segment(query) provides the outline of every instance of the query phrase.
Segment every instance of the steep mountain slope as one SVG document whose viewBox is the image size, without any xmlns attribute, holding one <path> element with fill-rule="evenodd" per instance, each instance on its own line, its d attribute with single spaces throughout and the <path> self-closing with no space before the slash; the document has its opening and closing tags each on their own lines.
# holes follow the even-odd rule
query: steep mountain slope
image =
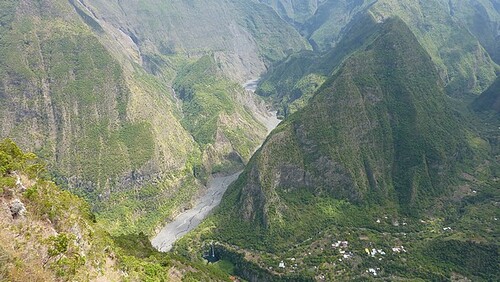
<svg viewBox="0 0 500 282">
<path fill-rule="evenodd" d="M 1 2 L 0 51 L 0 119 L 2 125 L 0 136 L 13 138 L 23 146 L 36 152 L 49 163 L 50 170 L 59 184 L 89 200 L 103 225 L 117 233 L 152 232 L 157 225 L 180 209 L 188 207 L 211 172 L 227 173 L 241 167 L 265 136 L 266 130 L 254 116 L 254 111 L 265 111 L 265 107 L 255 108 L 253 99 L 237 83 L 258 76 L 272 61 L 281 59 L 289 53 L 309 48 L 305 40 L 265 5 L 246 1 L 220 1 L 211 5 L 196 1 L 82 1 L 45 0 L 41 1 L 5 1 Z M 211 58 L 210 65 L 214 72 L 206 73 L 195 80 L 186 80 L 185 73 L 191 67 L 203 63 L 204 56 Z M 174 80 L 195 94 L 195 100 L 177 98 L 173 87 Z M 229 107 L 227 111 L 213 111 L 215 104 Z M 210 89 L 204 87 L 213 80 L 218 82 Z M 200 135 L 197 121 L 205 127 Z M 200 102 L 206 110 L 200 109 Z"/>
<path fill-rule="evenodd" d="M 179 252 L 195 248 L 197 241 L 218 240 L 220 257 L 233 261 L 244 276 L 252 281 L 273 281 L 277 279 L 332 280 L 362 279 L 377 276 L 386 279 L 449 279 L 454 275 L 487 280 L 499 276 L 495 266 L 498 262 L 498 242 L 495 238 L 495 219 L 499 212 L 493 208 L 499 196 L 498 183 L 478 157 L 487 155 L 489 145 L 467 127 L 461 117 L 452 111 L 438 72 L 430 56 L 402 20 L 390 17 L 381 23 L 360 50 L 347 59 L 342 65 L 318 90 L 303 109 L 293 114 L 272 133 L 225 196 L 218 212 L 178 246 Z M 493 261 L 478 263 L 470 256 L 436 262 L 435 256 L 450 257 L 465 251 L 477 254 L 481 253 Z M 473 223 L 470 218 L 481 206 L 490 208 L 476 231 L 469 228 Z M 446 232 L 453 229 L 445 224 L 461 229 L 447 236 Z M 474 243 L 469 238 L 479 238 Z M 467 203 L 461 201 L 470 196 Z"/>
<path fill-rule="evenodd" d="M 103 26 L 108 26 L 109 32 L 127 34 L 137 47 L 144 64 L 161 65 L 168 63 L 161 55 L 174 55 L 197 56 L 204 55 L 208 52 L 216 52 L 222 62 L 225 73 L 240 82 L 250 78 L 258 77 L 265 69 L 265 65 L 282 58 L 288 53 L 300 50 L 309 46 L 295 30 L 283 21 L 269 8 L 251 1 L 233 0 L 229 1 L 223 0 L 213 1 L 209 4 L 203 1 L 161 1 L 157 0 L 137 1 L 130 0 L 124 1 L 113 1 L 93 0 L 95 1 L 80 1 Z"/>
<path fill-rule="evenodd" d="M 43 178 L 44 167 L 39 163 L 34 154 L 22 152 L 11 140 L 2 140 L 0 146 L 0 281 L 157 281 L 189 279 L 200 281 L 227 281 L 229 277 L 215 268 L 190 263 L 175 257 L 155 252 L 147 240 L 140 235 L 117 237 L 113 238 L 97 226 L 88 204 L 82 199 L 57 187 L 54 183 Z"/>
<path fill-rule="evenodd" d="M 438 67 L 441 77 L 445 83 L 449 95 L 458 96 L 471 93 L 478 94 L 485 90 L 496 77 L 495 73 L 498 66 L 491 60 L 490 55 L 494 57 L 497 49 L 495 43 L 498 38 L 498 12 L 495 8 L 495 1 L 482 1 L 480 6 L 473 1 L 462 1 L 453 7 L 457 12 L 450 11 L 453 2 L 438 0 L 424 1 L 393 1 L 389 0 L 367 1 L 347 0 L 345 1 L 302 1 L 310 3 L 317 3 L 318 8 L 305 23 L 295 23 L 296 28 L 320 51 L 328 51 L 342 41 L 343 37 L 349 34 L 351 25 L 359 19 L 365 13 L 372 15 L 376 21 L 389 17 L 395 16 L 399 17 L 407 24 L 417 37 L 420 43 L 432 57 L 433 61 Z M 488 28 L 478 29 L 480 22 L 486 24 Z M 288 1 L 278 1 L 287 6 Z M 488 54 L 486 50 L 493 52 Z"/>
<path fill-rule="evenodd" d="M 158 194 L 159 188 L 152 188 L 148 191 L 133 189 L 154 181 L 162 183 L 169 180 L 170 194 L 174 199 L 180 190 L 176 188 L 185 181 L 194 182 L 188 159 L 199 153 L 195 142 L 179 121 L 178 112 L 171 96 L 165 95 L 169 90 L 143 71 L 125 74 L 121 66 L 100 43 L 89 27 L 83 24 L 72 6 L 65 1 L 54 0 L 38 2 L 26 1 L 4 1 L 2 12 L 6 21 L 2 23 L 0 70 L 1 75 L 0 102 L 1 136 L 10 136 L 26 147 L 34 150 L 49 162 L 51 171 L 59 181 L 78 194 L 84 195 L 94 203 L 97 209 L 101 203 L 108 210 L 114 212 L 127 201 L 131 204 L 139 199 L 148 204 L 144 194 Z M 127 211 L 121 210 L 112 221 L 118 223 L 137 216 L 138 206 L 133 206 Z M 147 206 L 171 210 L 180 206 L 156 202 L 156 198 Z M 184 196 L 184 202 L 197 192 L 195 188 Z"/>
</svg>

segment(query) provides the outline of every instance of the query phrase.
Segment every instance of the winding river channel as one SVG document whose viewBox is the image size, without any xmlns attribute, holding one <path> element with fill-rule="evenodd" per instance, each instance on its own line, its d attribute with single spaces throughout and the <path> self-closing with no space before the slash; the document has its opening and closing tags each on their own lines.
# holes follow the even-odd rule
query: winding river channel
<svg viewBox="0 0 500 282">
<path fill-rule="evenodd" d="M 207 186 L 207 190 L 197 201 L 194 207 L 181 213 L 171 222 L 164 226 L 164 227 L 151 241 L 152 245 L 161 252 L 168 252 L 172 247 L 173 243 L 179 239 L 191 230 L 198 226 L 201 222 L 210 212 L 214 208 L 220 203 L 223 195 L 230 184 L 239 177 L 240 172 L 227 176 L 220 176 L 212 177 Z"/>
<path fill-rule="evenodd" d="M 155 237 L 151 240 L 152 246 L 162 252 L 166 252 L 170 251 L 174 243 L 184 235 L 198 226 L 221 201 L 222 197 L 229 185 L 237 179 L 241 171 L 227 176 L 212 176 L 208 183 L 207 188 L 201 196 L 196 202 L 194 207 L 181 213 L 171 222 L 167 223 Z M 277 126 L 281 121 L 276 117 L 276 112 L 270 112 L 266 115 L 256 114 L 257 119 L 266 126 L 269 132 Z M 246 90 L 254 92 L 257 86 L 258 80 L 254 79 L 246 82 L 243 86 Z"/>
</svg>

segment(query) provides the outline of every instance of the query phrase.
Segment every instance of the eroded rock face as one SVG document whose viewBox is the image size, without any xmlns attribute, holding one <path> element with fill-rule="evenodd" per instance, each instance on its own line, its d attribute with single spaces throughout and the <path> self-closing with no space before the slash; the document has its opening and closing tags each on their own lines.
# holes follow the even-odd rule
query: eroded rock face
<svg viewBox="0 0 500 282">
<path fill-rule="evenodd" d="M 25 215 L 27 211 L 24 205 L 19 199 L 16 199 L 12 201 L 9 206 L 11 213 L 11 214 L 14 219 Z"/>
<path fill-rule="evenodd" d="M 238 185 L 242 188 L 238 198 L 241 215 L 245 220 L 260 223 L 266 228 L 276 222 L 278 227 L 286 216 L 294 220 L 300 216 L 300 210 L 294 213 L 297 197 L 326 197 L 346 201 L 358 205 L 384 205 L 388 203 L 407 211 L 423 211 L 430 203 L 430 198 L 444 195 L 453 189 L 446 180 L 454 175 L 460 158 L 469 158 L 472 154 L 465 140 L 460 120 L 453 115 L 447 103 L 444 88 L 429 55 L 422 46 L 418 47 L 417 39 L 408 27 L 400 19 L 393 19 L 382 23 L 378 39 L 362 52 L 349 58 L 332 79 L 321 86 L 307 106 L 293 115 L 274 131 L 250 162 Z"/>
</svg>

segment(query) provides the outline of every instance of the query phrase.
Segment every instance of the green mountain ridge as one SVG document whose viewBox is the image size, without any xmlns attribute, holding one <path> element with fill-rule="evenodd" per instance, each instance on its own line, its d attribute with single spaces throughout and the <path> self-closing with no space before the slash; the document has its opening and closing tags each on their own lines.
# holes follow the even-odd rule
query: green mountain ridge
<svg viewBox="0 0 500 282">
<path fill-rule="evenodd" d="M 267 132 L 254 114 L 265 109 L 249 108 L 246 94 L 239 83 L 258 76 L 267 65 L 291 52 L 309 48 L 304 39 L 266 6 L 244 1 L 222 2 L 206 7 L 200 1 L 191 3 L 175 1 L 163 2 L 152 0 L 143 3 L 115 1 L 79 1 L 45 0 L 37 3 L 3 2 L 1 11 L 0 84 L 0 119 L 3 125 L 0 136 L 14 138 L 20 145 L 34 151 L 47 161 L 54 178 L 67 189 L 89 200 L 103 225 L 115 233 L 153 233 L 155 228 L 178 211 L 189 207 L 210 174 L 214 172 L 227 173 L 242 167 Z M 186 88 L 194 88 L 199 102 L 183 101 L 176 96 L 173 83 L 182 81 L 182 71 L 205 56 L 212 57 L 218 71 L 190 81 Z M 230 108 L 228 112 L 212 111 L 214 104 L 203 104 L 209 100 Z M 210 120 L 200 134 L 192 125 L 198 119 L 203 123 Z M 211 75 L 217 76 L 217 84 L 211 89 L 202 89 L 212 79 Z M 200 103 L 208 111 L 197 113 Z M 199 134 L 209 136 L 205 141 Z"/>
<path fill-rule="evenodd" d="M 365 37 L 366 42 L 360 50 L 352 54 L 319 88 L 304 107 L 291 115 L 274 130 L 250 161 L 245 170 L 226 193 L 218 210 L 197 229 L 179 242 L 174 250 L 196 261 L 196 253 L 204 242 L 217 241 L 222 258 L 233 261 L 238 274 L 251 281 L 363 280 L 373 278 L 370 268 L 382 279 L 411 280 L 447 280 L 455 276 L 485 281 L 499 277 L 496 270 L 498 247 L 494 218 L 498 213 L 493 206 L 498 197 L 497 180 L 488 168 L 499 164 L 482 164 L 490 149 L 487 142 L 474 131 L 453 108 L 432 58 L 418 42 L 417 38 L 401 19 L 390 17 Z M 489 258 L 479 263 L 471 257 L 459 256 L 465 251 Z M 471 219 L 483 209 L 488 209 L 480 224 Z M 348 240 L 349 247 L 333 247 L 338 240 Z M 286 267 L 277 267 L 283 261 Z"/>
<path fill-rule="evenodd" d="M 336 74 L 322 86 L 304 109 L 293 116 L 272 135 L 268 139 L 252 164 L 248 169 L 248 173 L 257 171 L 258 175 L 245 175 L 250 181 L 240 196 L 243 217 L 247 219 L 263 218 L 255 215 L 268 208 L 258 208 L 261 204 L 258 190 L 262 190 L 267 201 L 273 202 L 274 188 L 292 191 L 305 188 L 318 195 L 324 194 L 356 203 L 377 204 L 396 202 L 395 206 L 407 211 L 413 206 L 423 210 L 427 205 L 420 206 L 427 198 L 434 198 L 442 193 L 445 186 L 443 175 L 447 178 L 454 173 L 456 163 L 463 159 L 470 159 L 472 154 L 465 138 L 467 133 L 446 106 L 446 98 L 438 76 L 430 58 L 424 50 L 415 48 L 418 44 L 410 31 L 406 30 L 402 21 L 388 20 L 382 34 L 362 52 L 348 59 Z M 292 155 L 283 152 L 297 152 Z"/>
<path fill-rule="evenodd" d="M 392 16 L 400 17 L 410 28 L 421 44 L 431 56 L 439 71 L 440 75 L 446 86 L 448 94 L 453 97 L 462 98 L 472 94 L 478 94 L 485 90 L 494 80 L 498 71 L 498 65 L 490 58 L 495 58 L 497 34 L 498 18 L 498 12 L 494 7 L 494 1 L 481 1 L 481 5 L 473 1 L 462 1 L 450 8 L 454 2 L 435 0 L 425 2 L 380 0 L 376 1 L 321 1 L 315 14 L 311 14 L 306 22 L 297 24 L 296 28 L 301 31 L 317 48 L 319 58 L 312 63 L 304 66 L 297 65 L 304 74 L 324 75 L 321 69 L 314 69 L 314 65 L 322 63 L 330 59 L 328 54 L 333 53 L 337 45 L 342 43 L 345 36 L 349 36 L 353 25 L 361 18 L 365 18 L 368 13 L 376 22 Z M 282 76 L 280 80 L 273 79 L 273 68 L 267 74 L 268 84 L 273 85 L 282 93 L 278 93 L 279 107 L 286 106 L 287 101 L 280 101 L 281 96 L 295 97 L 298 92 L 307 92 L 307 87 L 302 90 L 300 80 L 308 77 L 293 77 Z M 263 85 L 262 90 L 268 94 L 269 90 Z M 289 64 L 293 64 L 293 57 L 288 59 Z M 332 69 L 334 64 L 339 62 L 331 61 Z M 488 27 L 479 29 L 483 24 Z M 302 1 L 313 3 L 318 1 Z M 262 84 L 267 83 L 265 78 Z M 296 110 L 293 106 L 291 111 Z M 297 72 L 292 71 L 292 75 Z"/>
</svg>

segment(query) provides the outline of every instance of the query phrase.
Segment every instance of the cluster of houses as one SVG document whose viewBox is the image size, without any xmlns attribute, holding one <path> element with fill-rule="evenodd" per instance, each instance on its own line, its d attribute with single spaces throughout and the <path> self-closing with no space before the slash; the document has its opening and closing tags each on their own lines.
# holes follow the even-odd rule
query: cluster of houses
<svg viewBox="0 0 500 282">
<path fill-rule="evenodd" d="M 333 242 L 331 246 L 335 249 L 336 248 L 347 248 L 349 244 L 348 241 L 338 241 L 334 243 Z"/>
<path fill-rule="evenodd" d="M 340 254 L 342 254 L 342 256 L 344 259 L 348 259 L 352 257 L 353 255 L 353 253 L 351 252 L 347 252 L 344 250 L 339 250 Z M 342 261 L 341 259 L 340 261 Z"/>
<path fill-rule="evenodd" d="M 402 252 L 406 253 L 406 251 L 404 247 L 402 246 L 398 246 L 400 247 L 393 247 L 392 250 L 394 253 L 404 253 Z"/>
<path fill-rule="evenodd" d="M 292 263 L 290 263 L 293 269 L 295 269 L 299 266 L 297 265 L 299 264 L 295 263 L 296 259 L 292 257 L 292 258 L 287 259 Z M 285 263 L 282 259 L 278 265 L 278 269 L 279 268 L 285 269 L 286 267 Z"/>
<path fill-rule="evenodd" d="M 378 254 L 382 255 L 386 255 L 386 254 L 383 250 L 379 249 L 372 248 L 371 250 L 367 248 L 365 248 L 365 252 L 372 257 L 374 257 Z"/>
<path fill-rule="evenodd" d="M 339 258 L 339 261 L 343 261 L 343 259 L 348 259 L 353 257 L 354 255 L 353 253 L 347 250 L 349 246 L 349 241 L 339 241 L 341 240 L 331 243 L 332 249 L 337 249 L 342 256 L 342 258 Z M 365 252 L 370 256 L 374 258 L 378 257 L 379 260 L 382 260 L 382 256 L 386 256 L 386 252 L 382 249 L 370 248 L 365 248 Z M 400 246 L 392 247 L 392 252 L 396 254 L 405 253 L 408 251 L 402 245 Z M 370 268 L 365 271 L 374 276 L 378 276 L 381 268 Z M 296 259 L 294 258 L 288 258 L 290 265 L 291 269 L 297 269 L 297 263 L 295 263 Z M 278 268 L 284 269 L 286 268 L 285 261 L 281 260 L 278 265 Z M 306 256 L 311 255 L 310 251 L 309 253 L 305 253 Z M 323 280 L 320 275 L 319 279 Z M 323 248 L 320 249 L 323 251 Z M 272 269 L 272 267 L 269 268 Z"/>
<path fill-rule="evenodd" d="M 376 268 L 368 268 L 370 269 L 366 270 L 366 272 L 372 274 L 373 276 L 377 276 L 378 275 L 378 271 L 381 269 L 379 268 L 374 269 Z"/>
</svg>

